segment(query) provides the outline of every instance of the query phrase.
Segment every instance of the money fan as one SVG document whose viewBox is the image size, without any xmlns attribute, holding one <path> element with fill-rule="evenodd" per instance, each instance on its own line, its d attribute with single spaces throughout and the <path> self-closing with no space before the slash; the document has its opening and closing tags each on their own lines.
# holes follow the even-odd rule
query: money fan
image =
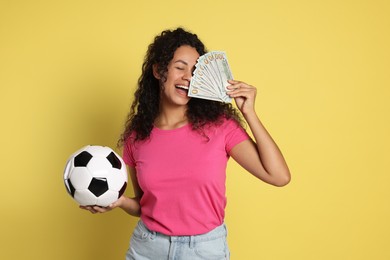
<svg viewBox="0 0 390 260">
<path fill-rule="evenodd" d="M 196 98 L 200 98 L 205 99 L 223 102 L 231 102 L 231 98 L 227 95 L 226 91 L 227 91 L 226 87 L 230 84 L 226 81 L 233 78 L 227 59 L 225 52 L 219 51 L 212 51 L 200 56 L 195 67 L 194 73 L 190 83 L 189 89 L 188 96 Z"/>
</svg>

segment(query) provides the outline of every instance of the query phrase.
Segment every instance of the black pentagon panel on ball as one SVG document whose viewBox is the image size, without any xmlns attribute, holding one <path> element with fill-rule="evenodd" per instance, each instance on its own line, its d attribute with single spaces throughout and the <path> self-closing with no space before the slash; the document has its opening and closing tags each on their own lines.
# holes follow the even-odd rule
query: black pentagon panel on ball
<svg viewBox="0 0 390 260">
<path fill-rule="evenodd" d="M 122 165 L 122 164 L 118 157 L 112 152 L 106 157 L 109 162 L 111 163 L 112 167 L 117 169 L 121 169 Z"/>
<path fill-rule="evenodd" d="M 73 198 L 75 193 L 75 189 L 74 187 L 69 179 L 66 179 L 65 181 L 67 185 L 65 185 L 69 194 L 70 194 Z"/>
<path fill-rule="evenodd" d="M 96 197 L 98 197 L 105 193 L 107 190 L 108 192 L 108 186 L 107 179 L 105 178 L 92 178 L 92 180 L 88 188 L 88 190 L 92 192 Z"/>
<path fill-rule="evenodd" d="M 92 158 L 92 155 L 86 151 L 83 151 L 74 158 L 74 166 L 77 167 L 86 167 L 88 163 Z"/>
</svg>

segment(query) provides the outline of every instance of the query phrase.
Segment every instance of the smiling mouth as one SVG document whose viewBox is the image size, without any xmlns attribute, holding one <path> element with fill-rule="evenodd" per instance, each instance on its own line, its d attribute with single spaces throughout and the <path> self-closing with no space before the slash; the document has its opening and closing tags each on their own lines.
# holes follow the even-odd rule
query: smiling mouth
<svg viewBox="0 0 390 260">
<path fill-rule="evenodd" d="M 175 85 L 176 88 L 186 90 L 188 91 L 189 87 L 188 86 L 180 85 Z"/>
<path fill-rule="evenodd" d="M 184 85 L 175 85 L 175 87 L 181 95 L 189 96 L 188 95 L 188 93 L 189 87 Z"/>
</svg>

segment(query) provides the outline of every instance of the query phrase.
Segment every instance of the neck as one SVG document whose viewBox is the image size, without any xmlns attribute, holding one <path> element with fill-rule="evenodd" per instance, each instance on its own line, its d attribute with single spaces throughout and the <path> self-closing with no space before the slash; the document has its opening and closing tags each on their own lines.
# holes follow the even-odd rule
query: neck
<svg viewBox="0 0 390 260">
<path fill-rule="evenodd" d="M 179 106 L 173 107 L 161 106 L 160 109 L 160 113 L 157 117 L 154 123 L 155 126 L 161 129 L 174 129 L 183 126 L 188 123 L 188 119 L 186 115 L 186 111 L 187 107 L 185 106 Z"/>
</svg>

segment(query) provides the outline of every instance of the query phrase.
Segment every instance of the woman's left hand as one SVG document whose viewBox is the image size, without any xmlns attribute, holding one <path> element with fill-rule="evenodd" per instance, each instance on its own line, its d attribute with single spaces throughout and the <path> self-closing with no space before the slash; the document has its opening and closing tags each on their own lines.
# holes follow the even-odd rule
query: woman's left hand
<svg viewBox="0 0 390 260">
<path fill-rule="evenodd" d="M 236 104 L 238 108 L 244 115 L 248 113 L 256 111 L 255 110 L 255 100 L 257 92 L 256 88 L 243 82 L 235 80 L 227 80 L 229 81 L 228 82 L 228 83 L 232 84 L 227 87 L 228 91 L 227 94 L 231 97 L 235 99 Z"/>
</svg>

